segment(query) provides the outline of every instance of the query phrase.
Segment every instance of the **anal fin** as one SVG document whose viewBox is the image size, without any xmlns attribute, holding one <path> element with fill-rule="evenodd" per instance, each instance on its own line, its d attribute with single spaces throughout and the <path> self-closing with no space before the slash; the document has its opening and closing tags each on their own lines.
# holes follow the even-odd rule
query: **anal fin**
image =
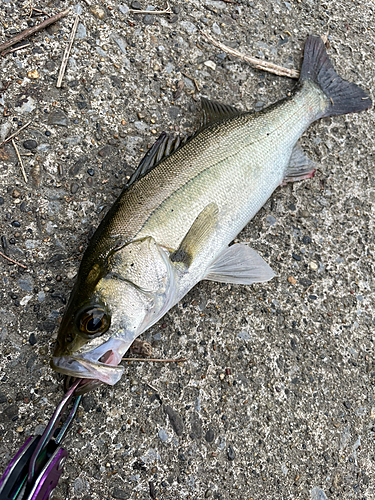
<svg viewBox="0 0 375 500">
<path fill-rule="evenodd" d="M 224 250 L 209 268 L 204 279 L 226 283 L 243 284 L 248 285 L 253 283 L 269 281 L 276 275 L 271 268 L 255 250 L 243 244 L 234 244 Z"/>
<path fill-rule="evenodd" d="M 292 182 L 298 181 L 314 177 L 316 170 L 316 164 L 311 159 L 307 157 L 298 143 L 297 143 L 294 148 L 291 155 L 290 160 L 283 183 Z"/>
<path fill-rule="evenodd" d="M 170 260 L 173 262 L 180 262 L 188 266 L 190 265 L 195 256 L 205 244 L 216 227 L 218 215 L 218 208 L 216 204 L 212 202 L 205 207 L 200 213 L 195 220 L 176 251 L 170 255 Z"/>
</svg>

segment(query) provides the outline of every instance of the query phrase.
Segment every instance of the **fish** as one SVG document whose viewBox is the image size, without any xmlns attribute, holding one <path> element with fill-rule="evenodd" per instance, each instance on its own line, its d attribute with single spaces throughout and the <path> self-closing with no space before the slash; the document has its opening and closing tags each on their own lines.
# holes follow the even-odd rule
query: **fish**
<svg viewBox="0 0 375 500">
<path fill-rule="evenodd" d="M 313 177 L 316 169 L 315 163 L 305 155 L 298 142 L 299 138 L 313 122 L 321 118 L 366 110 L 372 106 L 371 98 L 360 87 L 343 79 L 336 73 L 320 37 L 310 35 L 306 41 L 299 81 L 289 96 L 258 112 L 243 112 L 233 107 L 202 98 L 202 127 L 186 141 L 163 133 L 147 153 L 123 190 L 98 227 L 83 256 L 74 287 L 60 325 L 51 365 L 54 370 L 70 377 L 85 379 L 80 392 L 86 392 L 103 383 L 113 385 L 119 381 L 124 371 L 120 361 L 135 339 L 159 320 L 201 280 L 247 285 L 272 279 L 275 273 L 259 254 L 247 245 L 232 242 L 280 185 Z"/>
</svg>

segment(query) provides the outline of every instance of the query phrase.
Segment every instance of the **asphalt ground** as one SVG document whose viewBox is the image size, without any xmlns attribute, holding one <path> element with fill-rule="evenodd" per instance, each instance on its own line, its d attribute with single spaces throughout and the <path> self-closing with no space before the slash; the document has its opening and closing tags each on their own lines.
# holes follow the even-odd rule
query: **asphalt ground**
<svg viewBox="0 0 375 500">
<path fill-rule="evenodd" d="M 202 282 L 141 338 L 152 343 L 154 358 L 187 358 L 186 363 L 127 363 L 123 379 L 113 387 L 102 387 L 86 396 L 65 445 L 70 455 L 53 499 L 287 499 L 374 499 L 375 424 L 374 291 L 374 111 L 323 119 L 311 126 L 301 141 L 306 153 L 320 165 L 314 179 L 279 187 L 237 239 L 254 247 L 278 274 L 271 282 L 248 287 Z M 128 10 L 139 6 L 105 1 L 96 6 L 66 1 L 2 1 L 0 5 L 0 39 L 4 41 L 45 18 L 36 8 L 53 15 L 71 5 L 73 13 L 27 40 L 30 45 L 0 58 L 0 141 L 30 121 L 15 141 L 28 179 L 26 183 L 12 143 L 0 148 L 0 233 L 3 253 L 26 266 L 26 270 L 0 257 L 0 468 L 1 472 L 29 434 L 42 431 L 63 393 L 61 377 L 50 369 L 49 362 L 59 321 L 72 288 L 83 251 L 91 235 L 144 154 L 162 130 L 191 134 L 200 122 L 200 95 L 246 110 L 258 110 L 286 96 L 296 83 L 291 79 L 262 72 L 214 47 L 202 36 L 201 31 L 242 52 L 297 70 L 307 34 L 328 35 L 330 57 L 341 76 L 362 86 L 374 99 L 375 59 L 375 4 L 371 1 L 188 1 L 171 4 L 172 14 L 137 14 Z M 57 77 L 76 13 L 81 16 L 61 88 L 56 88 Z M 141 4 L 142 9 L 165 9 L 164 3 Z"/>
</svg>

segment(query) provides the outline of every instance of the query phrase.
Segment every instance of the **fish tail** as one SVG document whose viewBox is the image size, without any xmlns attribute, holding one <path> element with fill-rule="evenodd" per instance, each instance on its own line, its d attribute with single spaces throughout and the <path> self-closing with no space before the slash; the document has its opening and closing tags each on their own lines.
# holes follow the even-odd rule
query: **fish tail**
<svg viewBox="0 0 375 500">
<path fill-rule="evenodd" d="M 313 36 L 309 36 L 305 45 L 303 62 L 300 75 L 300 83 L 309 80 L 315 82 L 321 89 L 328 98 L 328 105 L 321 116 L 324 117 L 362 111 L 371 107 L 372 102 L 369 96 L 359 87 L 355 84 L 342 79 L 336 72 L 327 54 L 325 46 L 321 38 Z"/>
</svg>

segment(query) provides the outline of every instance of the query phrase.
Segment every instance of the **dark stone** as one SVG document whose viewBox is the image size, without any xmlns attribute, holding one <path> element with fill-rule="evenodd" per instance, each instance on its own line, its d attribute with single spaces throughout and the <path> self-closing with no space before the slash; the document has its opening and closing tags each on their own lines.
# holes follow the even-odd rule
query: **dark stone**
<svg viewBox="0 0 375 500">
<path fill-rule="evenodd" d="M 301 261 L 301 256 L 298 255 L 294 253 L 293 252 L 292 257 L 293 259 L 297 261 Z"/>
<path fill-rule="evenodd" d="M 32 346 L 36 344 L 37 342 L 37 341 L 36 337 L 34 333 L 31 333 L 29 337 L 29 342 L 31 346 L 32 344 Z"/>
<path fill-rule="evenodd" d="M 184 426 L 181 416 L 173 409 L 168 405 L 165 405 L 164 408 L 165 413 L 168 415 L 171 425 L 177 436 L 181 436 L 183 432 Z"/>
<path fill-rule="evenodd" d="M 191 439 L 199 439 L 202 437 L 203 433 L 202 427 L 202 423 L 198 415 L 194 412 L 191 417 L 191 436 L 190 434 Z"/>
<path fill-rule="evenodd" d="M 114 155 L 117 151 L 117 149 L 112 146 L 108 145 L 107 145 L 98 151 L 98 155 L 102 157 L 108 157 Z"/>
<path fill-rule="evenodd" d="M 2 197 L 0 197 L 0 206 L 4 204 L 4 198 Z"/>
<path fill-rule="evenodd" d="M 131 3 L 131 8 L 135 10 L 140 10 L 142 9 L 141 5 L 137 0 L 133 0 Z"/>
<path fill-rule="evenodd" d="M 87 172 L 91 177 L 94 176 L 94 172 L 95 173 L 94 169 L 90 168 L 87 170 Z"/>
<path fill-rule="evenodd" d="M 205 436 L 205 440 L 209 443 L 213 442 L 215 437 L 214 431 L 211 429 L 210 429 L 206 432 Z"/>
<path fill-rule="evenodd" d="M 129 496 L 129 493 L 117 487 L 115 487 L 112 492 L 112 497 L 119 500 L 128 500 Z"/>
<path fill-rule="evenodd" d="M 52 333 L 55 328 L 56 325 L 55 322 L 49 320 L 42 322 L 42 326 L 43 330 L 47 332 L 48 333 Z"/>
<path fill-rule="evenodd" d="M 58 264 L 65 260 L 65 256 L 62 254 L 55 254 L 49 259 L 48 263 L 51 264 Z"/>
<path fill-rule="evenodd" d="M 351 407 L 351 403 L 348 401 L 344 401 L 343 404 L 345 407 L 345 408 L 350 409 Z"/>
<path fill-rule="evenodd" d="M 143 17 L 143 23 L 147 25 L 151 25 L 154 24 L 155 20 L 155 16 L 147 14 Z"/>
<path fill-rule="evenodd" d="M 176 121 L 181 111 L 181 109 L 179 107 L 175 106 L 170 106 L 170 107 L 168 111 L 171 119 Z"/>
<path fill-rule="evenodd" d="M 315 295 L 309 295 L 309 299 L 312 300 L 317 300 L 317 296 Z"/>
<path fill-rule="evenodd" d="M 79 189 L 79 185 L 76 183 L 72 183 L 70 188 L 71 194 L 75 194 L 78 190 Z"/>
<path fill-rule="evenodd" d="M 20 222 L 16 221 L 14 221 L 10 224 L 14 227 L 19 228 L 21 226 Z"/>
<path fill-rule="evenodd" d="M 84 399 L 83 397 L 82 400 L 82 405 L 85 411 L 87 412 L 93 410 L 96 406 L 96 402 L 94 396 L 90 395 L 85 395 Z"/>
<path fill-rule="evenodd" d="M 305 245 L 310 244 L 311 244 L 311 240 L 312 241 L 310 237 L 308 236 L 304 236 L 303 238 L 303 242 Z"/>
<path fill-rule="evenodd" d="M 4 409 L 2 413 L 0 413 L 0 423 L 5 423 L 10 420 L 12 420 L 16 417 L 18 416 L 18 406 L 16 405 L 11 405 Z"/>
<path fill-rule="evenodd" d="M 32 150 L 36 148 L 37 146 L 37 142 L 34 140 L 30 139 L 23 142 L 23 146 L 25 149 Z"/>
<path fill-rule="evenodd" d="M 228 460 L 233 461 L 235 458 L 235 452 L 232 446 L 230 445 L 229 445 L 227 450 L 227 454 Z"/>
<path fill-rule="evenodd" d="M 173 13 L 175 14 L 179 14 L 180 10 L 180 7 L 178 5 L 174 5 L 172 8 Z"/>
<path fill-rule="evenodd" d="M 77 107 L 80 109 L 85 109 L 87 107 L 87 103 L 84 101 L 78 101 L 77 103 Z"/>
<path fill-rule="evenodd" d="M 85 155 L 77 159 L 76 161 L 70 169 L 69 172 L 72 176 L 76 176 L 79 172 L 81 168 L 89 159 L 89 157 Z"/>
<path fill-rule="evenodd" d="M 0 404 L 2 404 L 6 402 L 7 402 L 7 398 L 5 394 L 0 392 Z"/>
<path fill-rule="evenodd" d="M 54 125 L 68 127 L 69 125 L 69 119 L 65 113 L 62 109 L 57 109 L 50 113 L 50 114 L 48 118 L 48 124 L 50 125 Z"/>
</svg>

